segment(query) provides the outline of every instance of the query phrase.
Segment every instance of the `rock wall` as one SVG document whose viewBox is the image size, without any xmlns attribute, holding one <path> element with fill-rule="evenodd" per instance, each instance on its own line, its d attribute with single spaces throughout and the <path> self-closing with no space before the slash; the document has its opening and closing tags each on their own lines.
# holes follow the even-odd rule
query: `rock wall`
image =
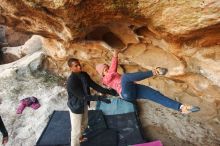
<svg viewBox="0 0 220 146">
<path fill-rule="evenodd" d="M 168 68 L 169 72 L 165 77 L 155 77 L 141 81 L 140 83 L 151 86 L 171 98 L 187 104 L 197 105 L 201 107 L 201 111 L 187 116 L 180 115 L 173 111 L 153 103 L 145 101 L 139 101 L 141 119 L 147 136 L 152 139 L 162 139 L 165 145 L 219 145 L 220 118 L 219 114 L 220 110 L 220 31 L 220 2 L 217 0 L 196 0 L 192 1 L 188 0 L 177 1 L 173 0 L 168 1 L 164 0 L 129 0 L 125 1 L 119 0 L 107 0 L 103 1 L 97 0 L 69 0 L 57 1 L 53 0 L 49 1 L 21 0 L 2 0 L 0 4 L 0 24 L 6 25 L 16 30 L 40 35 L 46 38 L 41 38 L 41 47 L 47 56 L 43 63 L 43 68 L 52 71 L 57 74 L 64 77 L 68 76 L 68 68 L 66 62 L 68 58 L 73 57 L 79 58 L 83 65 L 84 70 L 88 71 L 93 78 L 98 81 L 99 79 L 94 69 L 96 63 L 110 63 L 112 54 L 111 51 L 116 48 L 121 49 L 119 69 L 121 73 L 125 72 L 142 71 L 154 68 L 160 66 Z M 160 131 L 166 131 L 169 135 L 169 139 L 165 138 L 166 134 Z M 159 128 L 160 132 L 156 133 Z M 31 46 L 27 47 L 31 50 Z"/>
</svg>

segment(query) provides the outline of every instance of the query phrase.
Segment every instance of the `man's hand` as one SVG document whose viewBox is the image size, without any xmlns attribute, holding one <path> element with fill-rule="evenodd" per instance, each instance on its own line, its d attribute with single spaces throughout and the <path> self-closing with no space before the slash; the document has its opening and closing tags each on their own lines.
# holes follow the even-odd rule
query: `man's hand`
<svg viewBox="0 0 220 146">
<path fill-rule="evenodd" d="M 111 102 L 111 100 L 103 97 L 99 97 L 99 101 L 106 102 L 104 103 L 110 104 Z"/>
<path fill-rule="evenodd" d="M 8 136 L 4 137 L 3 136 L 2 143 L 2 144 L 6 144 L 8 141 Z"/>
<path fill-rule="evenodd" d="M 110 93 L 109 94 L 114 96 L 118 96 L 118 93 L 113 89 L 109 89 Z"/>
<path fill-rule="evenodd" d="M 96 95 L 88 95 L 90 96 L 86 96 L 86 100 L 89 101 L 102 101 L 108 104 L 112 102 L 104 96 Z"/>
</svg>

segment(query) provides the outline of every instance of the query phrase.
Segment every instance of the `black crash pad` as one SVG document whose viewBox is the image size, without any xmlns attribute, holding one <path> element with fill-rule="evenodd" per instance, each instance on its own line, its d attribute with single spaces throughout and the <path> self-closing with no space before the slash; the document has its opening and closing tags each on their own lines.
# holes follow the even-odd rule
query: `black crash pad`
<svg viewBox="0 0 220 146">
<path fill-rule="evenodd" d="M 93 131 L 94 136 L 90 138 L 88 138 L 88 140 L 80 144 L 82 145 L 79 146 L 117 146 L 117 133 L 115 130 L 107 129 L 103 130 L 105 129 L 101 130 Z M 98 134 L 95 134 L 96 133 Z"/>
<path fill-rule="evenodd" d="M 89 111 L 89 128 L 83 133 L 88 137 L 88 141 L 82 144 L 82 146 L 92 146 L 90 145 L 99 146 L 111 146 L 107 144 L 111 144 L 113 146 L 125 146 L 145 142 L 145 140 L 143 139 L 139 120 L 135 110 L 131 110 L 135 112 L 129 112 L 130 110 L 121 114 L 115 114 L 119 111 L 117 107 L 115 111 L 111 111 L 116 115 L 103 115 L 101 111 L 97 110 L 93 111 Z M 38 140 L 36 146 L 70 146 L 70 137 L 71 129 L 69 113 L 68 111 L 54 111 L 47 125 L 42 134 Z M 121 105 L 116 102 L 118 107 Z M 109 106 L 112 104 L 108 105 Z M 110 108 L 112 107 L 107 107 Z M 131 109 L 133 108 L 128 108 Z"/>
<path fill-rule="evenodd" d="M 69 113 L 68 111 L 54 111 L 50 118 L 50 119 L 47 125 L 41 135 L 36 144 L 36 146 L 70 146 L 70 141 L 71 129 Z M 85 132 L 87 138 L 88 136 L 88 141 L 85 142 L 80 145 L 83 146 L 117 146 L 117 134 L 115 130 L 108 130 L 103 116 L 102 111 L 94 110 L 96 111 L 89 111 L 89 123 L 88 121 L 89 126 Z"/>
<path fill-rule="evenodd" d="M 70 137 L 71 127 L 69 113 L 68 111 L 54 111 L 50 118 L 50 119 L 46 127 L 38 140 L 36 144 L 36 146 L 69 146 L 70 142 Z"/>
<path fill-rule="evenodd" d="M 135 112 L 131 112 L 131 113 L 115 115 L 110 115 L 104 116 L 106 121 L 106 123 L 109 129 L 112 129 L 118 132 L 118 146 L 124 146 L 131 145 L 133 144 L 146 142 L 143 138 L 141 129 L 140 125 L 139 120 L 138 120 Z"/>
</svg>

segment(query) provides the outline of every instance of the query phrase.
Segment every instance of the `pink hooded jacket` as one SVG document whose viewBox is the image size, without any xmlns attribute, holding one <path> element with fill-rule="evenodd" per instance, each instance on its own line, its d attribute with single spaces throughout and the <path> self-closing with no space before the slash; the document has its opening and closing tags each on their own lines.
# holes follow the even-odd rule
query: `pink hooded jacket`
<svg viewBox="0 0 220 146">
<path fill-rule="evenodd" d="M 113 57 L 112 59 L 111 66 L 109 68 L 108 72 L 102 79 L 102 83 L 107 86 L 112 88 L 112 89 L 116 90 L 118 94 L 121 94 L 122 89 L 121 84 L 121 76 L 117 71 L 118 62 L 118 58 L 117 57 Z"/>
</svg>

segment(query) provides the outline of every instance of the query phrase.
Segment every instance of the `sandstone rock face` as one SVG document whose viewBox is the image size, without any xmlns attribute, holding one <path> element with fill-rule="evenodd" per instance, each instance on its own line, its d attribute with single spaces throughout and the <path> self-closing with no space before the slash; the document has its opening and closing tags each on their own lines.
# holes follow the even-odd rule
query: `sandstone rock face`
<svg viewBox="0 0 220 146">
<path fill-rule="evenodd" d="M 20 32 L 14 31 L 16 30 L 10 27 L 6 27 L 6 31 L 5 29 L 6 32 L 5 37 L 7 41 L 8 46 L 7 44 L 7 46 L 14 47 L 23 45 L 27 40 L 31 38 L 32 35 L 30 34 Z"/>
<path fill-rule="evenodd" d="M 19 32 L 15 31 L 13 28 L 4 26 L 5 25 L 0 25 L 0 41 L 1 43 L 5 43 L 4 46 L 8 46 L 13 47 L 22 45 L 32 36 L 21 32 Z"/>
<path fill-rule="evenodd" d="M 129 0 L 125 1 L 117 0 L 113 1 L 109 0 L 102 1 L 98 0 L 62 0 L 58 1 L 52 0 L 48 1 L 26 0 L 2 0 L 0 4 L 0 24 L 13 28 L 13 29 L 43 36 L 40 45 L 47 57 L 43 62 L 43 68 L 67 78 L 69 71 L 66 62 L 70 57 L 78 58 L 82 63 L 84 70 L 88 71 L 93 78 L 98 81 L 99 79 L 94 68 L 96 63 L 110 63 L 112 54 L 111 51 L 116 48 L 122 50 L 119 56 L 120 64 L 119 69 L 121 73 L 137 71 L 143 71 L 160 66 L 168 68 L 169 72 L 165 77 L 155 77 L 141 81 L 140 83 L 151 86 L 171 98 L 187 104 L 197 105 L 201 107 L 201 111 L 187 116 L 183 116 L 173 111 L 153 103 L 141 100 L 139 103 L 141 120 L 147 136 L 153 139 L 161 139 L 165 145 L 219 145 L 220 117 L 220 51 L 220 4 L 219 0 L 187 0 L 177 1 L 173 0 L 169 1 L 149 0 L 145 1 L 141 0 Z M 166 134 L 162 132 L 158 134 L 154 129 L 159 129 L 168 132 L 169 138 L 164 138 Z"/>
<path fill-rule="evenodd" d="M 9 63 L 17 60 L 23 57 L 24 56 L 32 54 L 37 51 L 41 49 L 42 49 L 42 38 L 41 36 L 33 35 L 28 41 L 24 43 L 25 44 L 20 46 L 14 47 L 4 47 L 3 46 L 2 51 L 4 55 L 2 59 L 3 59 L 3 64 L 5 63 Z"/>
</svg>

